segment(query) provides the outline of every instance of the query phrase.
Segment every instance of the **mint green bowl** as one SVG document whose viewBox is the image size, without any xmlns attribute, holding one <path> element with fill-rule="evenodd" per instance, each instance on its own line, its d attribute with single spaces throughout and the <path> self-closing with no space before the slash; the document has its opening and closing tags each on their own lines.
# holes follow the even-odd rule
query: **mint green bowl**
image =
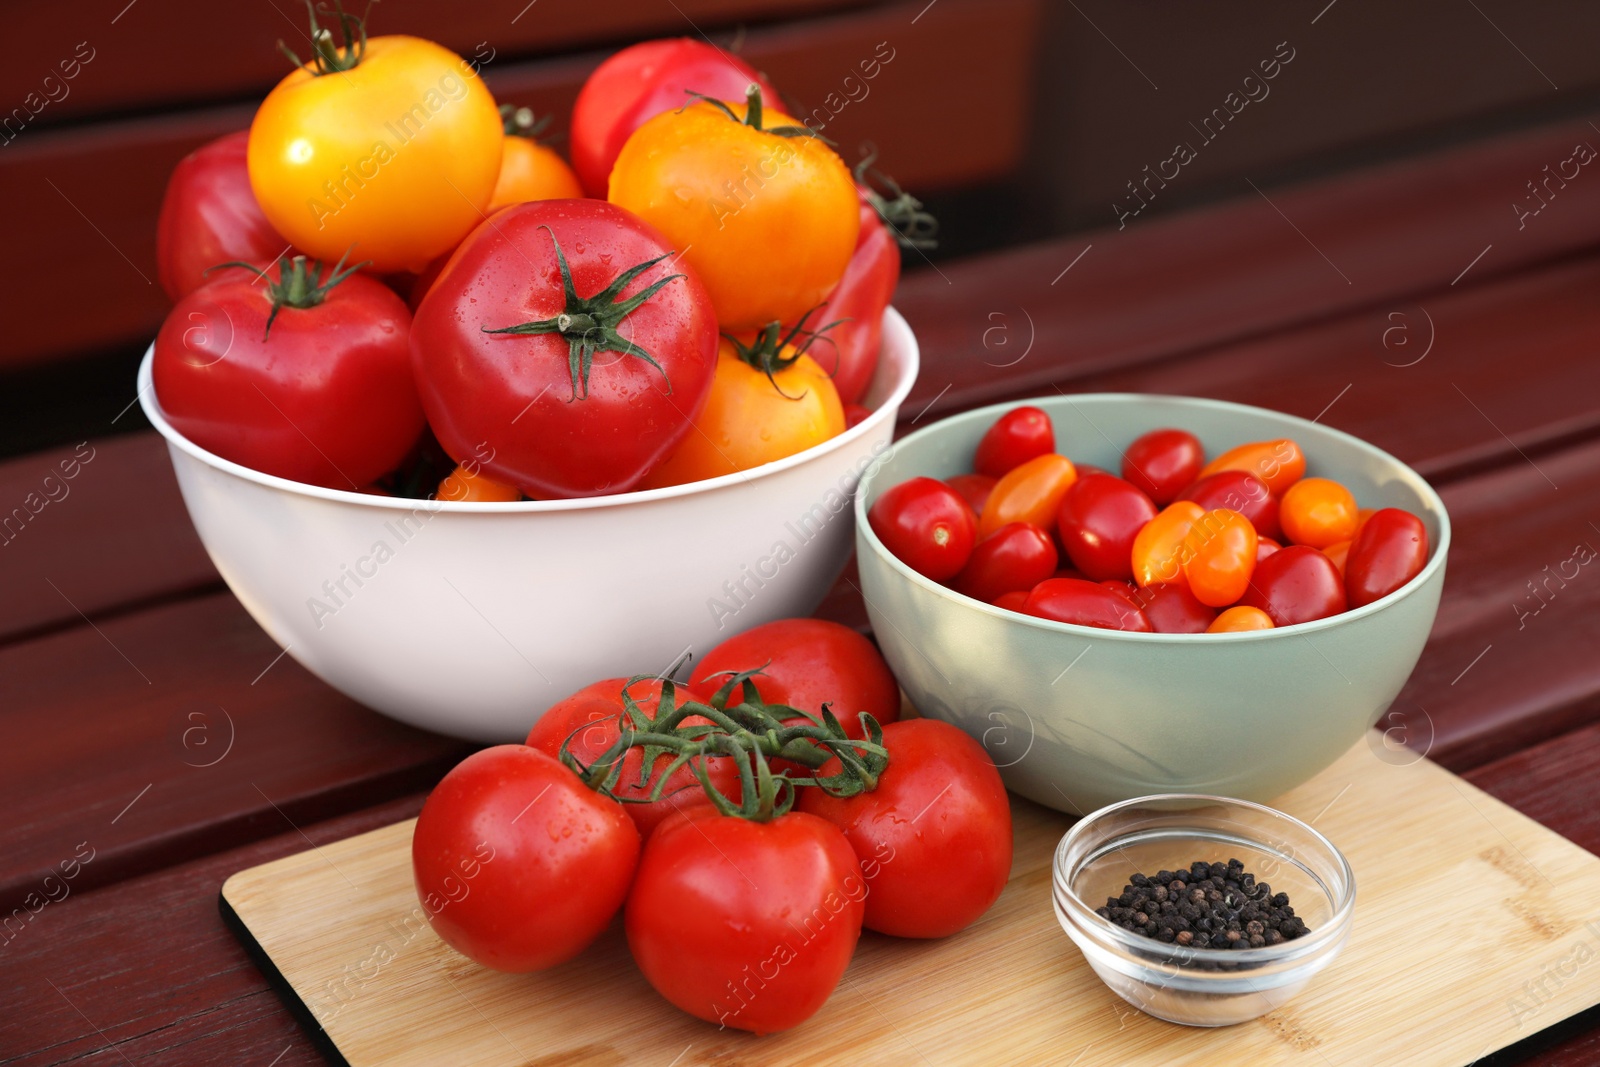
<svg viewBox="0 0 1600 1067">
<path fill-rule="evenodd" d="M 923 715 L 950 721 L 984 743 L 1011 791 L 1073 815 L 1152 793 L 1204 793 L 1267 801 L 1313 777 L 1359 741 L 1393 703 L 1420 656 L 1438 608 L 1450 538 L 1449 520 L 1440 498 L 1421 476 L 1383 451 L 1342 432 L 1266 409 L 1206 399 L 1129 394 L 1083 394 L 1004 403 L 954 416 L 902 438 L 862 480 L 856 500 L 856 540 L 862 590 L 877 639 L 904 690 Z M 1420 516 L 1428 530 L 1431 557 L 1419 577 L 1386 598 L 1338 616 L 1271 631 L 1189 635 L 1123 633 L 1037 619 L 992 607 L 924 578 L 893 557 L 870 529 L 866 511 L 884 490 L 918 474 L 941 478 L 969 470 L 976 443 L 995 417 L 1023 402 L 1043 408 L 1054 422 L 1058 451 L 1076 461 L 1120 472 L 1121 449 L 1145 431 L 1176 426 L 1197 434 L 1210 457 L 1243 442 L 1291 437 L 1308 457 L 1308 474 L 1333 478 L 1349 487 L 1362 507 L 1399 507 Z"/>
</svg>

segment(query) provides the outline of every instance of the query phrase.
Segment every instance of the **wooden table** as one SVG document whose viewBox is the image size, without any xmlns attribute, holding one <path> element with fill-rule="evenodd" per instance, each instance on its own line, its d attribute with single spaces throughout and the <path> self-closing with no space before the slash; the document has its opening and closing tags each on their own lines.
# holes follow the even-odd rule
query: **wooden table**
<svg viewBox="0 0 1600 1067">
<path fill-rule="evenodd" d="M 1210 396 L 1270 406 L 1359 434 L 1415 466 L 1439 486 L 1457 527 L 1448 583 L 1431 643 L 1386 724 L 1411 745 L 1589 849 L 1599 851 L 1600 563 L 1600 497 L 1600 181 L 1576 182 L 1521 231 L 1509 204 L 1545 161 L 1563 159 L 1595 129 L 1579 121 L 1266 196 L 1249 189 L 1218 207 L 961 262 L 913 265 L 898 301 L 924 344 L 923 376 L 903 410 L 902 429 L 978 403 L 1039 393 L 1130 389 Z M 386 721 L 317 682 L 264 636 L 220 582 L 190 529 L 159 439 L 149 434 L 92 440 L 79 450 L 68 492 L 0 536 L 0 811 L 0 916 L 17 915 L 0 936 L 0 1063 L 315 1065 L 321 1056 L 220 921 L 215 898 L 223 878 L 240 868 L 415 814 L 428 787 L 468 746 Z M 1600 1015 L 1592 1011 L 1494 1058 L 1493 1063 L 1587 1064 L 1600 1060 Z M 0 507 L 22 503 L 74 449 L 0 464 Z M 822 611 L 857 625 L 865 618 L 848 585 L 838 587 Z M 1550 961 L 1529 958 L 1526 975 L 1505 975 L 1509 999 Z"/>
</svg>

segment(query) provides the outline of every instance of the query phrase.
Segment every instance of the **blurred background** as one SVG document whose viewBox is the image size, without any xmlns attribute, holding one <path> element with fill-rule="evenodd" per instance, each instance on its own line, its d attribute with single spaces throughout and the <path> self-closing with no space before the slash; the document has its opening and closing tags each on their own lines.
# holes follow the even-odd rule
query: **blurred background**
<svg viewBox="0 0 1600 1067">
<path fill-rule="evenodd" d="M 868 141 L 880 150 L 880 167 L 926 201 L 943 222 L 941 248 L 906 270 L 1067 233 L 1145 226 L 1154 218 L 1586 113 L 1600 100 L 1600 6 L 1567 0 L 1413 0 L 1407 4 L 1313 0 L 1198 5 L 1167 0 L 527 0 L 470 4 L 385 0 L 373 11 L 374 32 L 429 36 L 478 61 L 496 97 L 554 115 L 552 131 L 564 130 L 578 86 L 606 53 L 645 36 L 684 34 L 736 49 L 771 76 L 853 161 Z M 303 40 L 305 12 L 289 0 L 87 0 L 70 6 L 8 3 L 0 52 L 0 203 L 6 225 L 0 248 L 0 456 L 145 427 L 133 397 L 134 368 L 169 305 L 154 279 L 155 222 L 167 174 L 187 151 L 249 122 L 256 102 L 288 70 L 275 42 Z M 870 81 L 860 78 L 855 57 L 889 57 Z M 78 65 L 71 80 L 48 79 L 64 60 Z M 975 352 L 986 324 L 970 324 Z"/>
</svg>

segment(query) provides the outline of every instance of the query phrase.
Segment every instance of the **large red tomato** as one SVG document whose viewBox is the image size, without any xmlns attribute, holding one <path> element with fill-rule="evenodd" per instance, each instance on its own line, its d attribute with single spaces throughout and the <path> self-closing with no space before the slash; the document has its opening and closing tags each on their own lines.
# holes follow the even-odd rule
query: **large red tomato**
<svg viewBox="0 0 1600 1067">
<path fill-rule="evenodd" d="M 595 69 L 583 86 L 574 105 L 570 145 L 573 165 L 588 196 L 604 199 L 612 166 L 626 139 L 645 121 L 664 111 L 679 108 L 693 100 L 690 91 L 717 99 L 742 100 L 750 83 L 760 86 L 765 106 L 778 110 L 782 105 L 778 92 L 742 59 L 708 43 L 688 38 L 672 38 L 637 43 L 614 54 Z"/>
<path fill-rule="evenodd" d="M 875 207 L 864 199 L 860 210 L 860 228 L 855 251 L 835 290 L 816 312 L 808 316 L 808 321 L 819 327 L 834 324 L 819 334 L 807 352 L 830 374 L 843 402 L 857 402 L 870 384 L 880 353 L 883 316 L 891 301 L 900 275 L 901 259 L 898 244 Z"/>
<path fill-rule="evenodd" d="M 396 467 L 421 434 L 425 422 L 408 362 L 407 341 L 412 319 L 403 302 L 388 288 L 366 275 L 322 274 L 325 268 L 298 258 L 269 267 L 263 280 L 251 270 L 230 269 L 180 300 L 163 324 L 154 346 L 153 374 L 156 396 L 172 426 L 202 448 L 258 471 L 316 485 L 355 491 Z"/>
<path fill-rule="evenodd" d="M 174 301 L 207 282 L 207 269 L 229 261 L 271 262 L 288 250 L 288 244 L 266 219 L 251 189 L 246 161 L 249 130 L 239 130 L 200 147 L 180 161 L 168 181 L 157 224 L 157 261 L 159 282 Z"/>
<path fill-rule="evenodd" d="M 1010 875 L 1013 845 L 1009 800 L 997 769 L 981 745 L 955 726 L 937 720 L 914 719 L 886 726 L 883 739 L 890 761 L 874 789 L 849 798 L 832 797 L 816 787 L 803 790 L 799 807 L 840 827 L 861 862 L 868 889 L 864 920 L 865 927 L 895 936 L 930 938 L 949 936 L 976 921 L 997 900 Z M 818 772 L 825 775 L 839 771 L 836 759 Z"/>
<path fill-rule="evenodd" d="M 605 929 L 624 900 L 638 860 L 640 836 L 620 804 L 587 788 L 559 762 L 525 745 L 502 745 L 476 752 L 447 774 L 426 800 L 413 832 L 412 853 L 415 886 L 429 923 L 444 941 L 476 962 L 502 971 L 523 972 L 549 967 L 574 957 Z"/>
<path fill-rule="evenodd" d="M 709 396 L 719 341 L 716 320 L 704 288 L 685 262 L 665 262 L 673 254 L 659 234 L 627 211 L 597 200 L 550 200 L 514 205 L 496 214 L 461 243 L 418 308 L 411 350 L 423 405 L 440 444 L 458 461 L 480 450 L 494 456 L 483 464 L 486 473 L 539 499 L 601 495 L 631 490 L 684 437 Z"/>
<path fill-rule="evenodd" d="M 860 936 L 866 887 L 853 849 L 836 827 L 816 816 L 795 811 L 763 823 L 700 809 L 669 818 L 648 841 L 625 910 L 626 933 L 635 961 L 651 985 L 676 1007 L 707 1021 L 760 1034 L 790 1029 L 814 1014 L 838 985 Z"/>
</svg>

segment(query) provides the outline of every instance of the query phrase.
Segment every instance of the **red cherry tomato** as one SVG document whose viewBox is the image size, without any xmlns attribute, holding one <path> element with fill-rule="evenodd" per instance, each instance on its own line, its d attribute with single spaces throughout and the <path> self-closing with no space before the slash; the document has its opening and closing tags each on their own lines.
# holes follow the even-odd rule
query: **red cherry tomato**
<svg viewBox="0 0 1600 1067">
<path fill-rule="evenodd" d="M 993 606 L 1016 612 L 1022 613 L 1028 597 L 1028 591 L 1018 591 L 1004 594 L 992 601 Z"/>
<path fill-rule="evenodd" d="M 995 478 L 985 475 L 965 473 L 952 476 L 943 481 L 954 490 L 969 504 L 975 514 L 981 514 L 984 507 L 997 482 Z"/>
<path fill-rule="evenodd" d="M 864 199 L 860 208 L 860 228 L 854 253 L 837 285 L 820 308 L 806 316 L 807 328 L 815 329 L 834 324 L 820 333 L 806 351 L 832 379 L 842 401 L 848 403 L 859 399 L 870 383 L 880 355 L 882 318 L 892 299 L 900 276 L 901 259 L 899 247 L 876 208 Z"/>
<path fill-rule="evenodd" d="M 1183 570 L 1186 583 L 1197 599 L 1211 607 L 1222 607 L 1233 603 L 1245 592 L 1256 565 L 1258 535 L 1248 519 L 1237 512 L 1226 509 L 1213 509 L 1194 521 L 1185 540 Z"/>
<path fill-rule="evenodd" d="M 174 302 L 217 276 L 205 274 L 207 269 L 229 261 L 271 263 L 289 250 L 289 243 L 276 232 L 262 212 L 250 186 L 246 158 L 249 130 L 238 131 L 201 146 L 180 161 L 168 181 L 157 224 L 157 274 L 162 288 Z"/>
<path fill-rule="evenodd" d="M 980 516 L 979 531 L 981 536 L 987 536 L 1010 522 L 1027 522 L 1053 532 L 1056 523 L 1061 499 L 1076 478 L 1076 470 L 1069 459 L 1055 454 L 1046 454 L 1027 461 L 1007 472 L 997 483 L 990 495 Z"/>
<path fill-rule="evenodd" d="M 1104 468 L 1089 464 L 1074 464 L 1080 478 L 1091 474 L 1095 474 L 1117 476 L 1112 472 Z"/>
<path fill-rule="evenodd" d="M 1164 505 L 1176 499 L 1181 491 L 1196 480 L 1204 460 L 1203 446 L 1193 434 L 1180 429 L 1159 429 L 1140 436 L 1126 450 L 1122 469 L 1123 477 L 1146 494 L 1155 504 Z"/>
<path fill-rule="evenodd" d="M 760 86 L 765 108 L 783 110 L 778 91 L 742 59 L 706 42 L 688 38 L 673 38 L 639 42 L 612 55 L 593 71 L 584 84 L 573 107 L 570 143 L 573 166 L 588 196 L 602 200 L 607 194 L 610 172 L 623 145 L 637 128 L 661 112 L 680 108 L 693 100 L 688 91 L 698 92 L 716 100 L 744 101 L 746 89 L 752 82 Z"/>
<path fill-rule="evenodd" d="M 898 683 L 875 645 L 860 633 L 836 622 L 811 618 L 775 620 L 731 637 L 708 652 L 691 673 L 690 685 L 709 694 L 720 688 L 733 673 L 758 669 L 763 672 L 752 680 L 763 702 L 786 705 L 817 716 L 825 702 L 852 738 L 866 736 L 858 714 L 868 712 L 884 725 L 898 719 L 901 703 Z"/>
<path fill-rule="evenodd" d="M 1156 633 L 1203 633 L 1216 617 L 1217 610 L 1201 602 L 1185 584 L 1157 584 L 1145 587 L 1135 587 L 1129 595 L 1132 603 L 1143 611 Z"/>
<path fill-rule="evenodd" d="M 643 975 L 664 998 L 689 1014 L 719 1025 L 765 1034 L 792 1028 L 816 1013 L 836 987 L 850 960 L 860 934 L 867 890 L 860 865 L 849 843 L 834 824 L 799 810 L 762 823 L 700 809 L 671 818 L 647 842 L 624 913 L 628 944 Z"/>
<path fill-rule="evenodd" d="M 1074 566 L 1093 580 L 1132 577 L 1132 548 L 1139 531 L 1157 515 L 1157 509 L 1145 493 L 1127 480 L 1104 474 L 1085 477 L 1081 473 L 1063 497 L 1058 513 L 1057 533 Z"/>
<path fill-rule="evenodd" d="M 1225 452 L 1206 464 L 1198 475 L 1203 478 L 1225 470 L 1242 470 L 1253 474 L 1266 484 L 1271 492 L 1280 496 L 1295 482 L 1303 476 L 1306 468 L 1305 456 L 1296 442 L 1289 438 L 1243 444 Z"/>
<path fill-rule="evenodd" d="M 1271 617 L 1265 612 L 1258 608 L 1240 605 L 1229 608 L 1218 615 L 1205 632 L 1220 633 L 1245 632 L 1271 629 L 1275 628 Z"/>
<path fill-rule="evenodd" d="M 1142 610 L 1134 606 L 1127 596 L 1090 581 L 1070 578 L 1052 578 L 1040 583 L 1031 591 L 1023 609 L 1024 613 L 1056 621 L 1100 628 L 1138 632 L 1153 632 L 1153 628 Z"/>
<path fill-rule="evenodd" d="M 974 458 L 974 471 L 999 479 L 1025 462 L 1055 452 L 1053 428 L 1049 415 L 1037 407 L 1021 406 L 1008 411 L 993 423 L 980 440 Z"/>
<path fill-rule="evenodd" d="M 868 510 L 869 525 L 893 555 L 921 574 L 936 581 L 943 581 L 955 576 L 968 561 L 977 538 L 977 525 L 972 512 L 960 495 L 948 486 L 932 478 L 918 477 L 901 483 L 884 492 Z"/>
<path fill-rule="evenodd" d="M 555 759 L 524 745 L 501 745 L 476 752 L 450 771 L 428 797 L 416 823 L 411 848 L 417 895 L 433 929 L 446 943 L 483 966 L 519 973 L 550 967 L 576 956 L 608 926 L 628 892 L 640 852 L 640 835 L 620 804 L 591 790 Z"/>
<path fill-rule="evenodd" d="M 1264 559 L 1256 569 L 1241 603 L 1264 611 L 1278 628 L 1336 615 L 1345 610 L 1347 602 L 1343 581 L 1334 563 L 1319 550 L 1305 546 L 1288 546 Z"/>
<path fill-rule="evenodd" d="M 302 308 L 283 302 L 313 289 L 308 274 L 317 269 L 298 258 L 272 265 L 265 281 L 248 270 L 230 269 L 181 299 L 160 328 L 154 347 L 153 376 L 156 396 L 172 425 L 200 447 L 252 469 L 309 484 L 354 491 L 394 469 L 417 441 L 425 426 L 407 346 L 412 317 L 399 297 L 373 278 L 353 273 L 325 290 L 325 297 Z M 324 286 L 333 276 L 330 267 L 321 279 Z"/>
<path fill-rule="evenodd" d="M 1006 885 L 1012 864 L 1012 824 L 1007 793 L 995 765 L 983 747 L 957 727 L 938 720 L 914 719 L 887 726 L 883 740 L 890 760 L 875 789 L 850 798 L 836 798 L 814 788 L 802 791 L 800 809 L 825 819 L 843 831 L 862 866 L 867 888 L 864 927 L 897 937 L 942 938 L 966 928 L 989 909 Z M 823 768 L 821 774 L 838 772 L 837 758 Z"/>
<path fill-rule="evenodd" d="M 1201 479 L 1188 486 L 1177 499 L 1194 501 L 1207 510 L 1224 508 L 1241 513 L 1251 522 L 1261 536 L 1275 538 L 1281 536 L 1278 498 L 1272 495 L 1263 481 L 1247 471 L 1221 471 Z"/>
<path fill-rule="evenodd" d="M 850 429 L 864 421 L 872 413 L 870 409 L 858 403 L 847 403 L 843 405 L 846 429 Z"/>
<path fill-rule="evenodd" d="M 1260 536 L 1257 541 L 1257 561 L 1258 567 L 1262 560 L 1280 550 L 1283 546 L 1278 542 L 1270 537 Z"/>
<path fill-rule="evenodd" d="M 967 564 L 951 583 L 957 591 L 979 600 L 993 601 L 1007 592 L 1026 591 L 1054 574 L 1059 555 L 1052 538 L 1040 527 L 1018 522 L 1004 526 L 979 542 L 975 547 Z"/>
<path fill-rule="evenodd" d="M 1283 532 L 1291 542 L 1321 549 L 1342 541 L 1349 541 L 1355 534 L 1359 520 L 1355 499 L 1348 489 L 1333 480 L 1312 477 L 1299 479 L 1284 493 L 1280 515 Z"/>
<path fill-rule="evenodd" d="M 552 706 L 532 727 L 525 744 L 558 759 L 563 742 L 581 763 L 589 765 L 617 742 L 625 710 L 620 694 L 629 681 L 622 677 L 591 684 Z M 686 807 L 710 803 L 691 765 L 676 770 L 656 802 L 623 804 L 643 837 L 648 837 L 664 818 Z M 624 758 L 622 774 L 613 791 L 620 796 L 646 798 L 652 789 L 656 773 L 672 761 L 663 754 L 652 767 L 651 782 L 641 783 L 642 749 L 630 749 Z M 741 795 L 738 765 L 728 757 L 707 757 L 704 762 L 709 777 L 724 795 L 737 802 Z M 656 716 L 663 684 L 658 679 L 635 682 L 628 691 L 645 715 Z M 689 686 L 676 686 L 675 699 L 680 706 L 686 700 L 704 701 L 709 698 Z M 710 721 L 697 717 L 688 721 L 701 724 Z"/>
<path fill-rule="evenodd" d="M 1351 608 L 1364 606 L 1401 588 L 1418 575 L 1426 564 L 1429 552 L 1427 530 L 1419 517 L 1400 509 L 1384 508 L 1371 515 L 1350 547 L 1346 567 L 1345 586 Z"/>
</svg>

